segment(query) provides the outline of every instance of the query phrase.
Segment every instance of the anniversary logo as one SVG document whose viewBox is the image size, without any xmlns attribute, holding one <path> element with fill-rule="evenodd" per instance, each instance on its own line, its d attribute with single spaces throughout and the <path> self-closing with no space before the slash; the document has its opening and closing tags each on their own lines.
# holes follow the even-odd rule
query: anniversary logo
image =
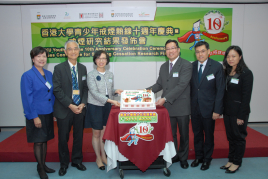
<svg viewBox="0 0 268 179">
<path fill-rule="evenodd" d="M 181 37 L 177 38 L 180 43 L 190 43 L 194 42 L 193 46 L 192 46 L 188 49 L 192 50 L 199 41 L 206 41 L 200 37 L 203 35 L 215 41 L 220 42 L 226 42 L 229 40 L 229 36 L 227 33 L 223 33 L 224 27 L 229 24 L 229 21 L 225 21 L 225 17 L 220 11 L 216 10 L 212 10 L 205 14 L 202 22 L 200 19 L 193 23 L 193 26 L 192 31 L 190 31 L 185 34 Z M 213 55 L 225 55 L 225 52 L 220 50 L 212 50 L 210 56 Z M 206 31 L 201 32 L 200 29 L 200 25 L 201 23 Z"/>
<path fill-rule="evenodd" d="M 119 119 L 119 124 L 131 124 L 135 123 L 137 124 L 131 127 L 130 126 L 129 132 L 124 135 L 125 136 L 120 137 L 120 141 L 123 142 L 127 142 L 127 146 L 131 146 L 132 144 L 137 145 L 140 138 L 141 139 L 145 141 L 150 141 L 154 140 L 154 135 L 150 133 L 152 132 L 154 128 L 151 124 L 152 123 L 157 123 L 158 121 L 158 116 L 156 112 L 120 112 L 118 117 Z"/>
</svg>

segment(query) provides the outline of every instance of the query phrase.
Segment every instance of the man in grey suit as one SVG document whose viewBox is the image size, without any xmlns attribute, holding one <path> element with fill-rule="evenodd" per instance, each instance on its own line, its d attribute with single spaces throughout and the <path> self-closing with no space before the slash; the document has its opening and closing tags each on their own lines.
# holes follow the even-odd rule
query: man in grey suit
<svg viewBox="0 0 268 179">
<path fill-rule="evenodd" d="M 72 160 L 72 166 L 83 171 L 87 169 L 82 163 L 83 156 L 82 153 L 83 129 L 83 123 L 86 110 L 84 107 L 87 102 L 88 92 L 86 76 L 87 76 L 87 71 L 85 66 L 77 62 L 77 57 L 78 59 L 80 49 L 76 41 L 67 41 L 65 44 L 65 53 L 69 60 L 55 66 L 53 76 L 54 94 L 56 98 L 54 105 L 54 115 L 57 119 L 58 131 L 58 138 L 59 142 L 58 145 L 60 162 L 60 166 L 59 175 L 62 176 L 66 174 L 70 159 L 69 158 L 69 151 L 68 147 L 69 135 L 72 125 L 73 127 L 73 137 Z"/>
<path fill-rule="evenodd" d="M 175 148 L 176 148 L 177 154 L 172 160 L 173 163 L 180 161 L 181 167 L 185 169 L 189 167 L 187 160 L 188 156 L 189 148 L 189 126 L 190 104 L 190 81 L 192 73 L 192 64 L 179 56 L 180 52 L 180 49 L 176 40 L 168 40 L 165 45 L 166 49 L 166 54 L 170 61 L 165 62 L 160 68 L 159 76 L 156 83 L 152 86 L 146 89 L 151 89 L 155 93 L 163 89 L 162 97 L 156 103 L 156 105 L 162 106 L 163 104 L 169 113 L 171 125 Z M 177 125 L 179 126 L 180 138 L 180 145 L 178 150 L 177 135 Z"/>
</svg>

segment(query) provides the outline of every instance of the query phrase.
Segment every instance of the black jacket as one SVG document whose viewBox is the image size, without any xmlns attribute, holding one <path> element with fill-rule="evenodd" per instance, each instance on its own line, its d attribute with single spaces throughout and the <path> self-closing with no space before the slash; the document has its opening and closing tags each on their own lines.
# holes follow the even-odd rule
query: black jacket
<svg viewBox="0 0 268 179">
<path fill-rule="evenodd" d="M 233 77 L 239 79 L 238 84 L 236 84 L 230 81 L 228 82 L 226 77 L 226 86 L 224 98 L 224 114 L 227 115 L 233 116 L 237 116 L 238 119 L 244 120 L 246 115 L 250 114 L 250 103 L 253 85 L 253 75 L 251 71 L 251 70 L 247 69 L 247 68 L 243 70 L 242 74 L 237 75 Z"/>
</svg>

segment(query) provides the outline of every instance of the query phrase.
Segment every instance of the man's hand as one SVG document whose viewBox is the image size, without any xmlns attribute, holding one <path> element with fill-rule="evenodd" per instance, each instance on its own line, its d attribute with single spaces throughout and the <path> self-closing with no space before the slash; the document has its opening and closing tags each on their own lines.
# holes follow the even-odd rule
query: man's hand
<svg viewBox="0 0 268 179">
<path fill-rule="evenodd" d="M 165 104 L 165 100 L 166 99 L 162 98 L 160 99 L 155 103 L 157 107 L 158 106 L 163 106 L 164 102 Z"/>
<path fill-rule="evenodd" d="M 82 102 L 78 107 L 78 108 L 80 111 L 81 114 L 82 112 L 82 111 L 85 106 L 84 102 L 83 104 Z"/>
<path fill-rule="evenodd" d="M 39 117 L 37 117 L 33 119 L 34 121 L 35 127 L 37 128 L 41 128 L 42 126 L 42 125 L 41 121 Z"/>
<path fill-rule="evenodd" d="M 220 116 L 221 115 L 213 112 L 213 114 L 212 119 L 215 120 L 219 118 Z"/>
<path fill-rule="evenodd" d="M 237 119 L 237 124 L 239 125 L 243 125 L 244 124 L 244 120 Z"/>
<path fill-rule="evenodd" d="M 75 105 L 71 104 L 70 103 L 69 108 L 76 114 L 80 114 L 81 113 L 79 107 Z"/>
</svg>

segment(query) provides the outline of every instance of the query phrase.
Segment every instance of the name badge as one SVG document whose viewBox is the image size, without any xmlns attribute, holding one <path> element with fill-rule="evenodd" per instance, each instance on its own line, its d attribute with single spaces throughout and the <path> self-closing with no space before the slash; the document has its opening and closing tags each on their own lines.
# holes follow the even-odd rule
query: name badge
<svg viewBox="0 0 268 179">
<path fill-rule="evenodd" d="M 177 72 L 173 72 L 173 77 L 179 77 L 179 73 Z"/>
<path fill-rule="evenodd" d="M 239 83 L 239 79 L 235 78 L 231 78 L 231 83 L 238 84 Z"/>
<path fill-rule="evenodd" d="M 80 90 L 73 90 L 73 95 L 80 95 Z"/>
<path fill-rule="evenodd" d="M 52 86 L 51 85 L 48 81 L 44 84 L 46 85 L 48 89 L 51 89 Z"/>
<path fill-rule="evenodd" d="M 113 80 L 110 78 L 109 81 L 111 84 Z"/>
<path fill-rule="evenodd" d="M 214 79 L 215 78 L 214 74 L 213 74 L 206 76 L 208 81 Z"/>
<path fill-rule="evenodd" d="M 84 75 L 83 77 L 82 75 L 82 80 L 86 80 L 86 75 Z"/>
</svg>

